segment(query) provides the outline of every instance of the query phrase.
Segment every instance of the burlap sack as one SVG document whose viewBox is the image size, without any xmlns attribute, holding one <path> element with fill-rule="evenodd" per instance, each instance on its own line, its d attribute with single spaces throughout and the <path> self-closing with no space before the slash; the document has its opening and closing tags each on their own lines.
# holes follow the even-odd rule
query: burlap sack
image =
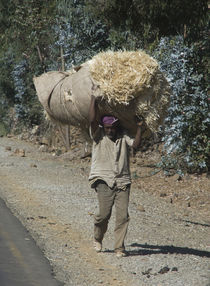
<svg viewBox="0 0 210 286">
<path fill-rule="evenodd" d="M 170 95 L 170 90 L 169 85 L 161 72 L 159 71 L 157 62 L 149 56 L 143 52 L 137 52 L 110 52 L 98 54 L 91 60 L 78 67 L 67 72 L 50 72 L 43 74 L 39 77 L 34 78 L 34 84 L 40 101 L 51 118 L 62 123 L 78 126 L 84 130 L 87 130 L 89 126 L 88 117 L 88 113 L 91 97 L 91 93 L 100 98 L 98 106 L 99 108 L 99 117 L 105 114 L 113 114 L 119 118 L 123 127 L 133 136 L 136 131 L 135 115 L 144 117 L 148 133 L 157 131 L 158 127 L 162 123 L 166 113 Z M 98 87 L 92 91 L 93 86 Z"/>
</svg>

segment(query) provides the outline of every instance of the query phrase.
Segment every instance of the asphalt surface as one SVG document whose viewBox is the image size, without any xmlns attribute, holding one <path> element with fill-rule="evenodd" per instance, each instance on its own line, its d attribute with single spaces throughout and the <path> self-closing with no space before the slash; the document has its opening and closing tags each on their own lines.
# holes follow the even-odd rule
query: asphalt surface
<svg viewBox="0 0 210 286">
<path fill-rule="evenodd" d="M 33 239 L 19 221 L 10 211 L 5 204 L 3 200 L 0 199 L 0 285 L 3 286 L 59 286 L 63 285 L 54 278 L 52 274 L 51 268 L 47 260 L 43 255 L 41 251 L 36 245 Z"/>
</svg>

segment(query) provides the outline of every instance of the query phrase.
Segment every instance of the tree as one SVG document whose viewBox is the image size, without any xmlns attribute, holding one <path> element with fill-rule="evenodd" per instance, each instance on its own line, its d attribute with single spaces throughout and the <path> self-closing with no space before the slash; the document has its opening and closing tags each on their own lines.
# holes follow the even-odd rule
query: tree
<svg viewBox="0 0 210 286">
<path fill-rule="evenodd" d="M 174 169 L 181 173 L 186 170 L 189 172 L 207 171 L 210 167 L 209 154 L 210 150 L 209 137 L 209 133 L 210 119 L 208 98 L 207 91 L 207 87 L 202 83 L 204 79 L 204 75 L 197 70 L 193 62 L 197 55 L 197 50 L 193 44 L 189 47 L 185 44 L 182 36 L 168 37 L 162 38 L 157 48 L 153 54 L 159 61 L 161 70 L 165 73 L 170 83 L 173 95 L 172 95 L 167 117 L 165 123 L 165 130 L 163 139 L 165 143 L 165 155 L 162 159 L 162 165 L 170 175 L 170 169 Z"/>
<path fill-rule="evenodd" d="M 66 66 L 68 69 L 73 65 L 77 65 L 87 60 L 100 51 L 105 49 L 109 46 L 109 42 L 107 39 L 107 29 L 105 25 L 101 23 L 100 19 L 95 19 L 91 13 L 90 13 L 85 1 L 85 0 L 68 1 L 66 0 L 56 0 L 57 6 L 57 12 L 56 21 L 53 27 L 55 32 L 56 38 L 57 40 L 54 47 L 63 47 Z"/>
<path fill-rule="evenodd" d="M 124 40 L 124 45 L 128 39 L 135 42 L 131 46 L 146 48 L 149 44 L 153 42 L 158 38 L 165 36 L 181 34 L 185 34 L 189 39 L 194 40 L 206 24 L 206 20 L 208 9 L 207 0 L 158 0 L 151 1 L 145 0 L 124 0 L 120 1 L 114 0 L 98 0 L 93 2 L 90 0 L 86 0 L 90 9 L 97 19 L 100 19 L 107 27 L 109 31 L 109 39 L 114 41 L 115 45 L 117 41 L 113 35 L 118 34 L 119 42 L 122 45 L 122 37 Z"/>
<path fill-rule="evenodd" d="M 15 104 L 17 116 L 27 121 L 29 125 L 39 122 L 38 117 L 41 116 L 40 112 L 36 113 L 40 109 L 29 108 L 29 106 L 38 105 L 38 101 L 35 92 L 32 79 L 34 75 L 38 74 L 45 71 L 49 44 L 52 39 L 51 26 L 54 8 L 53 1 L 37 1 L 33 0 L 27 1 L 16 0 L 14 1 L 1 1 L 1 9 L 0 20 L 3 28 L 0 31 L 1 38 L 0 39 L 1 46 L 0 57 L 0 61 L 4 61 L 4 66 L 0 66 L 1 72 L 0 80 L 1 88 L 5 90 L 5 97 L 8 102 Z M 5 68 L 7 72 L 7 77 L 3 77 Z"/>
</svg>

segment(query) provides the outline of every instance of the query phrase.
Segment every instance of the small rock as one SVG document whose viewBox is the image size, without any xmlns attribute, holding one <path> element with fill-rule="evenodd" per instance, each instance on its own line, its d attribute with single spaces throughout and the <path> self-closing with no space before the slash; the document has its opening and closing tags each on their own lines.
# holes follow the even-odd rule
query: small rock
<svg viewBox="0 0 210 286">
<path fill-rule="evenodd" d="M 6 146 L 5 149 L 7 151 L 11 151 L 11 147 L 10 146 Z"/>
<path fill-rule="evenodd" d="M 181 181 L 182 180 L 182 176 L 178 175 L 180 174 L 175 174 L 173 177 L 174 181 Z"/>
<path fill-rule="evenodd" d="M 206 205 L 206 202 L 202 201 L 198 203 L 200 204 L 198 205 Z"/>
<path fill-rule="evenodd" d="M 19 155 L 22 157 L 25 157 L 25 150 L 24 149 L 20 149 Z"/>
<path fill-rule="evenodd" d="M 161 194 L 160 192 L 160 197 L 166 197 L 168 195 L 164 192 L 162 192 Z"/>
<path fill-rule="evenodd" d="M 7 138 L 12 138 L 14 136 L 11 134 L 7 134 Z"/>
<path fill-rule="evenodd" d="M 95 214 L 91 212 L 88 212 L 88 213 L 89 216 L 93 216 Z"/>
<path fill-rule="evenodd" d="M 41 144 L 45 145 L 49 145 L 49 140 L 45 137 L 44 136 L 41 140 Z"/>
<path fill-rule="evenodd" d="M 88 157 L 91 157 L 92 153 L 91 152 L 87 152 L 81 156 L 79 157 L 82 159 L 84 159 Z"/>
<path fill-rule="evenodd" d="M 143 275 L 147 275 L 151 273 L 149 272 L 151 272 L 152 268 L 150 268 L 147 270 L 142 272 Z"/>
<path fill-rule="evenodd" d="M 45 144 L 41 145 L 39 148 L 39 151 L 43 152 L 47 152 L 48 149 L 47 145 L 43 145 Z"/>
<path fill-rule="evenodd" d="M 145 212 L 145 210 L 143 206 L 142 205 L 138 205 L 137 208 L 139 211 L 144 212 Z"/>
<path fill-rule="evenodd" d="M 163 274 L 167 273 L 170 269 L 170 268 L 166 266 L 162 268 L 161 268 L 159 272 L 157 273 Z"/>
<path fill-rule="evenodd" d="M 25 150 L 23 149 L 15 149 L 14 154 L 15 154 L 21 157 L 25 157 Z"/>
<path fill-rule="evenodd" d="M 34 217 L 27 217 L 27 220 L 34 220 Z"/>
<path fill-rule="evenodd" d="M 37 168 L 37 165 L 32 163 L 30 166 L 31 167 Z"/>
<path fill-rule="evenodd" d="M 34 135 L 36 135 L 37 134 L 39 130 L 39 126 L 37 124 L 36 127 L 35 125 L 31 131 L 31 134 Z"/>
</svg>

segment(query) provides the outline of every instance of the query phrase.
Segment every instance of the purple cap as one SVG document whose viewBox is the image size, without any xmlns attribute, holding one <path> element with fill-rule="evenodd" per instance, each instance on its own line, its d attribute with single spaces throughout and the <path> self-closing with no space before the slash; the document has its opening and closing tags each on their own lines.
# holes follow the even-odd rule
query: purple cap
<svg viewBox="0 0 210 286">
<path fill-rule="evenodd" d="M 103 116 L 101 121 L 102 121 L 103 126 L 105 124 L 111 125 L 115 124 L 118 120 L 116 117 L 112 116 Z"/>
</svg>

